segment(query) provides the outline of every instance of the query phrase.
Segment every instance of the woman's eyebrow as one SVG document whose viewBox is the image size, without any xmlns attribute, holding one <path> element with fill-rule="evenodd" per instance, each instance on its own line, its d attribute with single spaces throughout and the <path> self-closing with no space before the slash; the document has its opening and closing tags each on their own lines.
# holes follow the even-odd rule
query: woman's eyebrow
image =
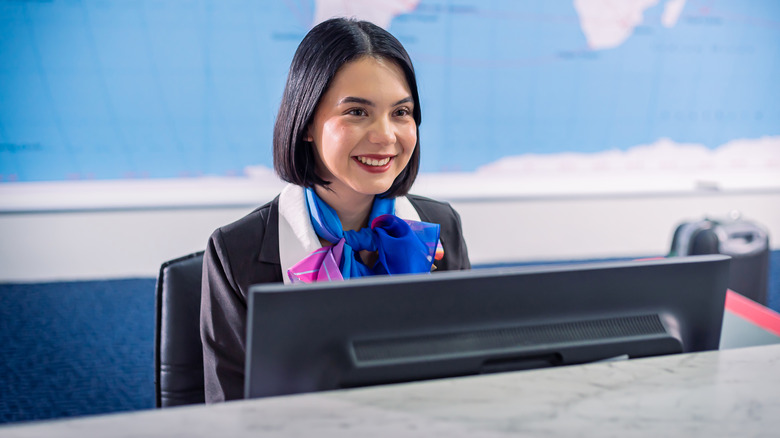
<svg viewBox="0 0 780 438">
<path fill-rule="evenodd" d="M 376 105 L 371 101 L 364 98 L 351 96 L 347 96 L 342 99 L 338 102 L 339 105 L 349 103 L 355 103 L 373 107 Z M 405 98 L 400 100 L 391 106 L 396 106 L 401 104 L 414 102 L 411 96 Z"/>
<path fill-rule="evenodd" d="M 351 103 L 355 103 L 373 107 L 374 106 L 375 106 L 373 102 L 367 99 L 358 97 L 348 96 L 340 100 L 339 104 Z"/>
<path fill-rule="evenodd" d="M 406 103 L 413 103 L 413 100 L 411 96 L 409 96 L 405 98 L 400 100 L 391 106 L 395 106 L 400 105 Z"/>
</svg>

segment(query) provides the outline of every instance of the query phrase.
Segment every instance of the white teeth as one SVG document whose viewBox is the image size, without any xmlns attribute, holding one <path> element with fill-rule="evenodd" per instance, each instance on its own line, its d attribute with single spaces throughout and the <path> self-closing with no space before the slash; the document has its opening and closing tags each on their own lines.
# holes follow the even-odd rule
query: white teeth
<svg viewBox="0 0 780 438">
<path fill-rule="evenodd" d="M 379 160 L 361 156 L 358 156 L 357 159 L 362 163 L 369 166 L 373 166 L 377 167 L 386 165 L 390 160 L 390 156 L 383 159 Z"/>
</svg>

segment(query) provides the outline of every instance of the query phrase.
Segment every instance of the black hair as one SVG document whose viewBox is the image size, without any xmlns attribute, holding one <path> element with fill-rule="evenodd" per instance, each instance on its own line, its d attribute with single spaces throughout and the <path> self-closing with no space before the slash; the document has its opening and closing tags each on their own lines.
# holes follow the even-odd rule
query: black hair
<svg viewBox="0 0 780 438">
<path fill-rule="evenodd" d="M 332 80 L 341 67 L 347 63 L 367 56 L 394 62 L 403 72 L 411 92 L 414 104 L 413 115 L 417 132 L 417 142 L 409 162 L 382 197 L 395 197 L 407 194 L 415 180 L 418 172 L 420 159 L 419 144 L 419 126 L 421 122 L 421 112 L 414 69 L 410 58 L 400 42 L 387 31 L 369 22 L 343 18 L 334 18 L 323 22 L 312 28 L 299 45 L 292 60 L 284 92 L 274 127 L 273 146 L 274 169 L 282 180 L 311 189 L 315 185 L 326 186 L 330 183 L 317 176 L 315 153 L 312 143 L 304 140 L 320 100 L 328 89 Z"/>
</svg>

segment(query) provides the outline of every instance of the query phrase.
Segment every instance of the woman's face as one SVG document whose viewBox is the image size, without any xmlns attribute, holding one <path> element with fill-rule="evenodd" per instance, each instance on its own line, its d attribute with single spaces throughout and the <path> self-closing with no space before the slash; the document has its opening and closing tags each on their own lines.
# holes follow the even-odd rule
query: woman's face
<svg viewBox="0 0 780 438">
<path fill-rule="evenodd" d="M 313 142 L 317 161 L 317 175 L 332 183 L 328 186 L 340 197 L 350 198 L 355 195 L 375 195 L 387 191 L 409 161 L 417 141 L 416 126 L 413 116 L 414 104 L 409 87 L 402 70 L 393 62 L 369 57 L 364 57 L 341 66 L 316 109 L 306 140 Z"/>
</svg>

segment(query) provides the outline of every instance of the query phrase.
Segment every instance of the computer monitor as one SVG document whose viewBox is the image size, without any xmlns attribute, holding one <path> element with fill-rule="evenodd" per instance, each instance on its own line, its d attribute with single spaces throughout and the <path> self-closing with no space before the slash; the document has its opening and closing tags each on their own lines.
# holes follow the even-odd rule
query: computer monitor
<svg viewBox="0 0 780 438">
<path fill-rule="evenodd" d="M 360 278 L 346 281 L 289 286 L 276 284 L 252 286 L 249 296 L 245 391 L 246 398 L 272 396 L 371 385 L 590 362 L 622 356 L 639 357 L 718 349 L 728 277 L 729 256 L 711 255 L 645 261 L 600 262 L 591 264 L 482 269 L 441 273 Z"/>
</svg>

